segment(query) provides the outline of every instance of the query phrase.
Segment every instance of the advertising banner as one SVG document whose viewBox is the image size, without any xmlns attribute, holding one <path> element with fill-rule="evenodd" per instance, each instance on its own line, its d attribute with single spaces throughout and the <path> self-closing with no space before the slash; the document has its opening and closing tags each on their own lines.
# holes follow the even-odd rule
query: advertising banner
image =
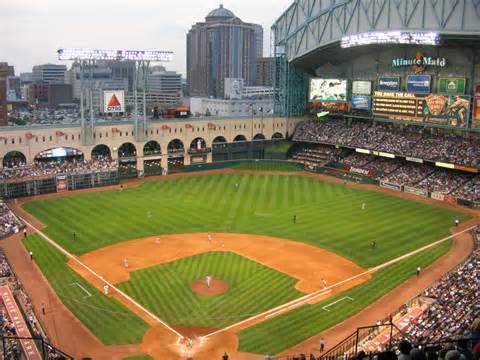
<svg viewBox="0 0 480 360">
<path fill-rule="evenodd" d="M 310 101 L 346 101 L 347 89 L 347 81 L 338 79 L 327 79 L 315 78 L 310 80 L 310 91 L 309 95 Z"/>
<path fill-rule="evenodd" d="M 397 184 L 387 182 L 383 181 L 380 181 L 380 186 L 386 188 L 392 189 L 394 190 L 401 191 L 401 186 Z"/>
<path fill-rule="evenodd" d="M 466 127 L 469 125 L 470 103 L 470 98 L 466 96 L 454 96 L 434 95 L 430 95 L 425 98 L 424 111 L 424 122 L 441 124 L 456 127 Z"/>
<path fill-rule="evenodd" d="M 61 192 L 68 191 L 68 187 L 67 176 L 66 174 L 58 174 L 56 177 L 57 192 Z"/>
<path fill-rule="evenodd" d="M 378 85 L 377 89 L 380 91 L 399 91 L 400 89 L 400 78 L 398 77 L 379 77 L 378 81 Z"/>
<path fill-rule="evenodd" d="M 109 90 L 104 92 L 104 113 L 121 113 L 125 112 L 125 97 L 124 90 Z"/>
<path fill-rule="evenodd" d="M 344 170 L 349 172 L 367 176 L 373 176 L 376 174 L 376 170 L 374 169 L 366 169 L 349 165 L 345 165 L 344 168 Z"/>
<path fill-rule="evenodd" d="M 404 192 L 410 193 L 413 194 L 424 197 L 428 197 L 428 191 L 426 190 L 416 188 L 408 186 L 404 186 Z"/>
<path fill-rule="evenodd" d="M 438 92 L 442 94 L 457 95 L 465 94 L 466 80 L 465 78 L 440 78 L 439 81 Z"/>
<path fill-rule="evenodd" d="M 406 91 L 412 93 L 429 93 L 431 90 L 431 76 L 429 75 L 408 75 L 407 78 Z"/>
<path fill-rule="evenodd" d="M 406 157 L 406 160 L 412 162 L 418 163 L 422 163 L 424 162 L 423 159 L 411 157 Z"/>
<path fill-rule="evenodd" d="M 322 102 L 313 102 L 312 105 L 313 108 L 318 111 L 326 111 L 336 113 L 344 113 L 348 111 L 348 104 L 349 103 L 340 101 L 336 102 L 330 101 L 326 101 Z"/>
<path fill-rule="evenodd" d="M 352 92 L 353 94 L 364 95 L 371 95 L 372 89 L 372 85 L 371 81 L 361 81 L 357 80 L 352 82 Z"/>
<path fill-rule="evenodd" d="M 432 192 L 431 194 L 431 198 L 435 200 L 443 201 L 444 199 L 444 195 L 441 193 L 436 192 Z"/>
<path fill-rule="evenodd" d="M 0 297 L 5 307 L 7 313 L 14 326 L 16 336 L 20 338 L 20 343 L 27 360 L 40 360 L 43 358 L 40 354 L 35 343 L 31 338 L 32 334 L 31 334 L 22 314 L 22 313 L 16 302 L 13 294 L 8 286 L 0 286 Z"/>
<path fill-rule="evenodd" d="M 371 96 L 359 95 L 352 95 L 352 109 L 370 110 L 372 106 L 372 98 Z"/>
</svg>

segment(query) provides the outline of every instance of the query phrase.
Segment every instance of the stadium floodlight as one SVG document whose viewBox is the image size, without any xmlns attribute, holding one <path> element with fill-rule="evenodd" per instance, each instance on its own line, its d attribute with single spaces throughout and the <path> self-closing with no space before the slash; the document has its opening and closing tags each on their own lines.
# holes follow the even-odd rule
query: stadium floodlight
<svg viewBox="0 0 480 360">
<path fill-rule="evenodd" d="M 386 31 L 384 32 L 373 32 L 363 33 L 342 37 L 341 42 L 341 47 L 344 48 L 376 44 L 395 44 L 418 45 L 440 45 L 440 35 L 435 32 L 419 32 L 397 31 Z"/>
<path fill-rule="evenodd" d="M 173 58 L 173 52 L 169 51 L 151 50 L 137 50 L 115 49 L 92 49 L 70 48 L 57 50 L 58 58 L 60 60 L 124 60 L 147 61 L 170 62 Z"/>
</svg>

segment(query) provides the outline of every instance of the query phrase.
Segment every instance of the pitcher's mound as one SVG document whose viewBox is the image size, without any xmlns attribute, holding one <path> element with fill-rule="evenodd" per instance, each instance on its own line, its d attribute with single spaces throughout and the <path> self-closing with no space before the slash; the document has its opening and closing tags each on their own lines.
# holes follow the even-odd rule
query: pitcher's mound
<svg viewBox="0 0 480 360">
<path fill-rule="evenodd" d="M 191 287 L 192 291 L 201 295 L 206 296 L 215 296 L 223 293 L 227 291 L 229 287 L 228 283 L 220 280 L 211 280 L 210 287 L 207 287 L 206 280 L 199 280 L 192 283 Z"/>
</svg>

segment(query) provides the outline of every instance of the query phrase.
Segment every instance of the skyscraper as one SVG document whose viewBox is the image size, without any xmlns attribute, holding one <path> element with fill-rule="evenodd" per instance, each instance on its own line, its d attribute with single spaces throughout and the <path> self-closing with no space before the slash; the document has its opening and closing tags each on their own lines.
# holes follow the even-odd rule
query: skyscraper
<svg viewBox="0 0 480 360">
<path fill-rule="evenodd" d="M 211 11 L 206 17 L 205 21 L 194 24 L 187 35 L 187 79 L 189 90 L 191 96 L 220 98 L 224 93 L 224 78 L 242 78 L 246 85 L 254 85 L 256 80 L 257 59 L 263 52 L 263 31 L 260 25 L 243 22 L 229 10 L 220 5 L 220 7 Z"/>
<path fill-rule="evenodd" d="M 7 63 L 0 63 L 0 126 L 1 126 L 7 125 L 8 122 L 7 117 L 7 101 L 6 97 L 7 87 L 7 77 L 9 73 L 9 68 Z"/>
</svg>

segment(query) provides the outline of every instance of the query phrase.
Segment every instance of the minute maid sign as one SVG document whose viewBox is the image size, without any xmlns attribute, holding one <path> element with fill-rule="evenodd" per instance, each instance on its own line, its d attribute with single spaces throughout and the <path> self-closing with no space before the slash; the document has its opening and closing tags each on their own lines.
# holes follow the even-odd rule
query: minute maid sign
<svg viewBox="0 0 480 360">
<path fill-rule="evenodd" d="M 421 53 L 417 53 L 414 58 L 398 58 L 392 60 L 392 67 L 399 67 L 412 66 L 414 73 L 420 73 L 424 71 L 427 66 L 444 67 L 448 64 L 445 58 L 436 58 L 425 56 Z"/>
</svg>

